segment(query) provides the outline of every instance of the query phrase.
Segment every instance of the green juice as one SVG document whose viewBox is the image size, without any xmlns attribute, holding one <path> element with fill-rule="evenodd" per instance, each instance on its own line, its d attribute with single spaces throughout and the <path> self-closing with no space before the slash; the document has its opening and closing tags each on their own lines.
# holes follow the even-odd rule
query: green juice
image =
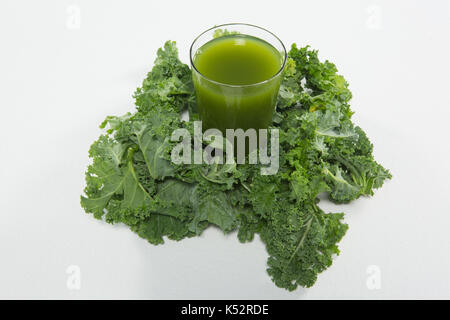
<svg viewBox="0 0 450 320">
<path fill-rule="evenodd" d="M 280 71 L 283 61 L 282 55 L 270 44 L 262 39 L 245 35 L 238 34 L 225 36 L 211 40 L 199 48 L 193 58 L 194 67 L 193 78 L 196 91 L 198 111 L 202 122 L 203 130 L 211 128 L 217 128 L 225 134 L 225 130 L 241 128 L 245 130 L 251 128 L 258 129 L 267 128 L 271 123 L 281 79 Z"/>
</svg>

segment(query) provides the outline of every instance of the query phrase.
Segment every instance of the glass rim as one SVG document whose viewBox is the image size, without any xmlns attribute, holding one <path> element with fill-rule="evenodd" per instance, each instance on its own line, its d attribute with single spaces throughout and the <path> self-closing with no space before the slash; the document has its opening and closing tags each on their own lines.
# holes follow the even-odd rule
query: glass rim
<svg viewBox="0 0 450 320">
<path fill-rule="evenodd" d="M 281 74 L 284 69 L 286 63 L 287 57 L 287 51 L 283 43 L 275 34 L 270 31 L 266 29 L 252 24 L 242 23 L 227 23 L 225 24 L 217 25 L 208 29 L 204 31 L 195 38 L 192 43 L 189 50 L 190 58 L 190 62 L 193 69 L 198 74 L 203 78 L 208 81 L 217 85 L 231 87 L 235 88 L 250 87 L 260 85 L 269 82 Z M 196 67 L 193 60 L 193 47 L 197 40 L 206 33 L 210 31 L 221 27 L 232 26 L 237 26 L 235 25 L 247 26 L 256 28 L 264 31 L 268 33 L 273 36 L 277 40 L 278 40 L 282 47 L 284 52 L 282 66 L 281 64 L 280 68 L 274 75 L 267 79 L 262 81 L 250 84 L 238 85 L 228 84 L 210 79 L 201 73 Z"/>
</svg>

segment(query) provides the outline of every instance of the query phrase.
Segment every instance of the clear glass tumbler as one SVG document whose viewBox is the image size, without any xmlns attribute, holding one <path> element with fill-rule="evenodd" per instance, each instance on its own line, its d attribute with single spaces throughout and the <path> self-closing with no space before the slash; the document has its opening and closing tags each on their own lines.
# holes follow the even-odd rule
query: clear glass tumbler
<svg viewBox="0 0 450 320">
<path fill-rule="evenodd" d="M 217 128 L 224 134 L 226 129 L 265 129 L 271 124 L 287 54 L 284 46 L 280 39 L 268 30 L 253 25 L 240 23 L 231 23 L 217 26 L 207 30 L 200 34 L 193 42 L 190 49 L 190 58 L 197 101 L 197 107 L 203 130 Z M 219 37 L 232 35 L 248 36 L 262 40 L 277 50 L 280 55 L 280 67 L 274 74 L 260 82 L 245 84 L 228 84 L 215 81 L 205 76 L 197 69 L 196 62 L 197 55 L 202 52 L 202 47 L 209 42 Z"/>
</svg>

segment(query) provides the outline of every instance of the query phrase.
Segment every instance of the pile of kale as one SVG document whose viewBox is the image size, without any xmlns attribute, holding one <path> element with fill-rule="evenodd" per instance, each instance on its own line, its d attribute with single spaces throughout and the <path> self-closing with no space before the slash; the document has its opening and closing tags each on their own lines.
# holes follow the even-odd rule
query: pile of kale
<svg viewBox="0 0 450 320">
<path fill-rule="evenodd" d="M 294 44 L 289 52 L 272 127 L 279 129 L 280 142 L 279 161 L 280 167 L 276 175 L 260 175 L 260 165 L 240 164 L 174 164 L 171 160 L 171 150 L 177 143 L 169 140 L 173 130 L 183 127 L 193 133 L 193 121 L 198 118 L 190 68 L 179 61 L 175 42 L 168 41 L 158 52 L 154 66 L 134 95 L 137 111 L 120 117 L 108 116 L 100 127 L 108 129 L 92 145 L 89 152 L 92 162 L 86 173 L 85 196 L 81 196 L 81 204 L 85 211 L 110 223 L 122 223 L 153 244 L 162 244 L 164 237 L 176 240 L 200 235 L 211 223 L 227 233 L 236 230 L 240 242 L 252 241 L 255 234 L 259 234 L 268 251 L 267 271 L 277 286 L 291 290 L 298 286 L 309 287 L 315 283 L 318 274 L 332 265 L 332 255 L 340 253 L 337 245 L 349 227 L 343 222 L 344 213 L 326 213 L 320 209 L 318 195 L 325 192 L 335 203 L 346 203 L 362 196 L 372 195 L 374 189 L 379 188 L 392 175 L 372 158 L 373 146 L 362 129 L 352 123 L 349 102 L 352 95 L 344 78 L 338 74 L 334 63 L 319 61 L 317 52 L 306 47 L 300 49 Z M 182 121 L 180 116 L 187 109 L 190 121 Z"/>
</svg>

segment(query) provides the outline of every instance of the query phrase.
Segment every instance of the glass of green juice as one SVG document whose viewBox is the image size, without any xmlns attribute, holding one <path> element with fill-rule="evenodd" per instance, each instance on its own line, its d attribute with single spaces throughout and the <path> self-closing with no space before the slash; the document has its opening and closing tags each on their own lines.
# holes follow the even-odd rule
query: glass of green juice
<svg viewBox="0 0 450 320">
<path fill-rule="evenodd" d="M 271 124 L 284 67 L 287 55 L 285 47 L 279 38 L 267 30 L 254 25 L 239 23 L 231 23 L 217 26 L 207 30 L 198 36 L 193 42 L 190 49 L 190 57 L 197 102 L 197 110 L 199 114 L 203 130 L 214 128 L 221 130 L 224 135 L 227 129 L 265 129 Z"/>
</svg>

